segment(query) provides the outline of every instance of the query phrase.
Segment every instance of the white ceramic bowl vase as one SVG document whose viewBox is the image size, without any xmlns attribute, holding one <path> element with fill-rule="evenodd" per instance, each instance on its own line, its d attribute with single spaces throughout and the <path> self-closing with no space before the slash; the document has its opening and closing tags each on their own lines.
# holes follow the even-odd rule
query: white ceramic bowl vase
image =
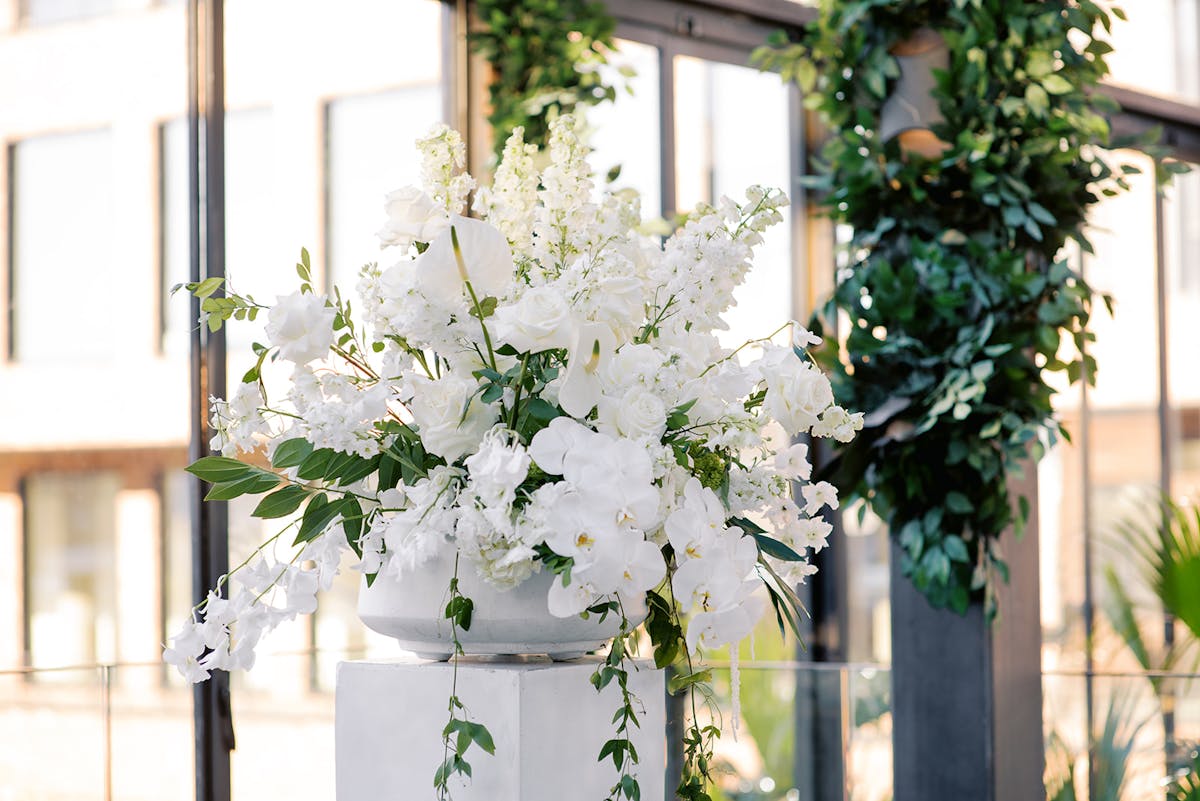
<svg viewBox="0 0 1200 801">
<path fill-rule="evenodd" d="M 473 565 L 463 558 L 459 567 L 459 590 L 474 602 L 471 628 L 457 632 L 465 655 L 547 655 L 557 661 L 575 659 L 599 648 L 619 633 L 620 619 L 611 613 L 601 622 L 598 615 L 557 618 L 547 610 L 547 596 L 552 581 L 561 579 L 548 571 L 538 572 L 513 589 L 500 590 L 479 577 Z M 454 564 L 454 554 L 444 554 L 397 579 L 381 573 L 368 589 L 364 580 L 359 593 L 358 614 L 368 628 L 397 640 L 401 648 L 428 659 L 446 660 L 454 653 L 451 623 L 444 616 Z M 631 626 L 639 624 L 648 614 L 643 601 L 625 608 Z"/>
</svg>

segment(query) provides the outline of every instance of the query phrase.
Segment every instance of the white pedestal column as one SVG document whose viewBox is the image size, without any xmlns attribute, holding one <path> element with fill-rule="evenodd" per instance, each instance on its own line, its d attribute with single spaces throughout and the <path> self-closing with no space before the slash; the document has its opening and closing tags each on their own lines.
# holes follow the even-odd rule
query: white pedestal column
<svg viewBox="0 0 1200 801">
<path fill-rule="evenodd" d="M 602 744 L 613 737 L 613 715 L 620 705 L 620 693 L 615 681 L 598 693 L 589 681 L 598 661 L 592 658 L 568 663 L 471 661 L 464 659 L 458 666 L 457 692 L 473 721 L 484 724 L 493 736 L 497 752 L 491 757 L 473 746 L 466 756 L 474 774 L 470 783 L 454 789 L 454 801 L 601 801 L 619 777 L 610 758 L 597 760 Z M 361 661 L 339 664 L 336 697 L 336 780 L 338 801 L 372 801 L 389 798 L 423 801 L 434 798 L 433 775 L 443 758 L 441 732 L 447 721 L 453 667 L 449 663 Z M 636 769 L 643 801 L 664 801 L 665 738 L 664 677 L 650 662 L 641 662 L 630 673 L 629 688 L 644 709 L 632 740 L 641 760 Z"/>
</svg>

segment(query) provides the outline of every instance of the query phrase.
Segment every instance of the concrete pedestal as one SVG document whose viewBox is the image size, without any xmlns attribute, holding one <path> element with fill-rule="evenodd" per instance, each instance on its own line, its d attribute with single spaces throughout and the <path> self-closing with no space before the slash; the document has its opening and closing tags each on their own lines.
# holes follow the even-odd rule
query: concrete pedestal
<svg viewBox="0 0 1200 801">
<path fill-rule="evenodd" d="M 562 801 L 566 799 L 602 799 L 619 777 L 610 758 L 597 759 L 603 743 L 614 735 L 613 715 L 620 705 L 620 692 L 614 681 L 599 694 L 588 680 L 599 660 L 593 658 L 564 663 L 545 661 L 460 661 L 456 691 L 473 721 L 486 725 L 493 736 L 497 751 L 492 757 L 474 747 L 466 754 L 474 775 L 469 783 L 454 787 L 454 801 Z M 447 702 L 451 692 L 452 666 L 448 663 L 384 661 L 360 661 L 339 664 L 336 695 L 336 784 L 338 801 L 373 801 L 388 798 L 422 801 L 434 798 L 433 775 L 443 758 L 441 732 L 447 721 Z M 641 762 L 636 769 L 643 801 L 663 801 L 665 753 L 664 676 L 649 662 L 639 662 L 630 673 L 629 688 L 645 709 L 633 738 Z"/>
</svg>

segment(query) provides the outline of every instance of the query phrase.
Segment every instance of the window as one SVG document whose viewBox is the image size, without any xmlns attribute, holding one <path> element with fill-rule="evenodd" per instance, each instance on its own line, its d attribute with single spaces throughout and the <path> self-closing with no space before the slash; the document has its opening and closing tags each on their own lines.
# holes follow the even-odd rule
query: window
<svg viewBox="0 0 1200 801">
<path fill-rule="evenodd" d="M 36 363 L 114 361 L 123 342 L 122 322 L 131 316 L 118 313 L 126 271 L 117 249 L 113 139 L 108 129 L 27 139 L 12 146 L 12 218 L 13 356 L 18 361 Z M 66 330 L 86 335 L 64 336 Z"/>
<path fill-rule="evenodd" d="M 420 160 L 412 143 L 442 119 L 443 99 L 440 85 L 428 84 L 379 93 L 340 98 L 328 103 L 326 117 L 326 206 L 327 263 L 330 282 L 352 296 L 360 267 L 379 258 L 378 242 L 372 234 L 382 227 L 385 217 L 382 201 L 387 193 L 404 185 L 420 185 Z"/>
<path fill-rule="evenodd" d="M 28 25 L 42 25 L 92 17 L 110 13 L 114 10 L 114 0 L 21 0 L 19 5 L 21 22 Z"/>
<path fill-rule="evenodd" d="M 71 666 L 115 661 L 117 655 L 116 504 L 120 483 L 119 475 L 112 472 L 87 473 L 35 473 L 24 480 L 26 574 L 28 578 L 26 604 L 28 662 L 33 666 Z"/>
</svg>

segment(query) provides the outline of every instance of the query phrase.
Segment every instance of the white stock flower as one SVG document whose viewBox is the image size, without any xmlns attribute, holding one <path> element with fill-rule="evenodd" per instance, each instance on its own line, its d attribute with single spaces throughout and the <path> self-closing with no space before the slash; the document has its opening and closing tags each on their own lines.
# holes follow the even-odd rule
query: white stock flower
<svg viewBox="0 0 1200 801">
<path fill-rule="evenodd" d="M 774 466 L 777 473 L 782 477 L 789 480 L 808 480 L 811 475 L 812 467 L 808 459 L 808 448 L 806 444 L 798 443 L 778 452 L 774 459 Z"/>
<path fill-rule="evenodd" d="M 825 507 L 835 510 L 839 508 L 839 504 L 836 489 L 828 482 L 822 481 L 815 484 L 802 485 L 801 492 L 806 502 L 805 513 L 809 515 L 815 514 Z"/>
<path fill-rule="evenodd" d="M 790 322 L 792 337 L 792 343 L 793 347 L 803 350 L 810 346 L 820 345 L 823 340 L 811 332 L 807 328 L 797 321 L 794 320 Z"/>
<path fill-rule="evenodd" d="M 445 230 L 448 220 L 444 208 L 439 207 L 429 195 L 415 187 L 408 186 L 391 192 L 385 197 L 384 208 L 388 218 L 383 228 L 376 234 L 381 243 L 381 248 L 393 246 L 406 249 L 416 242 L 429 243 Z"/>
<path fill-rule="evenodd" d="M 862 429 L 864 422 L 864 414 L 860 412 L 852 414 L 839 406 L 830 406 L 821 416 L 819 422 L 812 427 L 813 436 L 832 437 L 842 443 L 850 442 L 854 437 L 855 433 Z"/>
<path fill-rule="evenodd" d="M 279 297 L 277 303 L 269 310 L 266 331 L 270 343 L 279 348 L 279 357 L 299 364 L 304 364 L 327 355 L 334 341 L 333 323 L 336 310 L 326 305 L 326 296 L 310 293 L 296 292 L 289 295 Z"/>
<path fill-rule="evenodd" d="M 227 456 L 235 456 L 239 451 L 245 453 L 253 451 L 259 446 L 261 438 L 270 437 L 270 428 L 259 409 L 266 404 L 258 382 L 239 383 L 233 397 L 228 402 L 215 398 L 211 398 L 211 422 L 214 432 L 209 446 Z"/>
<path fill-rule="evenodd" d="M 503 426 L 498 426 L 485 434 L 476 453 L 466 459 L 464 463 L 468 471 L 472 490 L 486 506 L 510 505 L 515 497 L 517 488 L 526 478 L 531 460 L 529 452 Z"/>
</svg>

